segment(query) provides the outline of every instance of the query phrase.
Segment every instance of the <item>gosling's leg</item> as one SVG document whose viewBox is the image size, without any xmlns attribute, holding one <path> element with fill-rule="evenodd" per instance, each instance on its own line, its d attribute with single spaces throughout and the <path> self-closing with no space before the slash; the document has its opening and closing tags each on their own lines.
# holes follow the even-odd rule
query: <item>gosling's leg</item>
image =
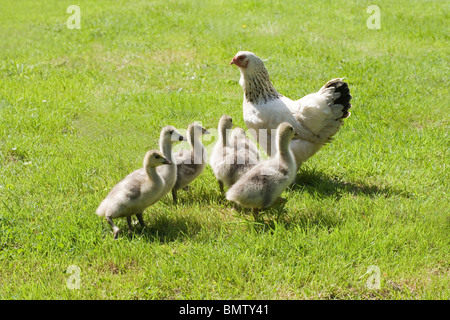
<svg viewBox="0 0 450 320">
<path fill-rule="evenodd" d="M 257 220 L 259 216 L 260 212 L 260 209 L 256 208 L 253 208 L 252 211 L 253 216 L 255 220 Z"/>
<path fill-rule="evenodd" d="M 293 181 L 289 186 L 291 188 L 295 187 L 297 184 L 297 175 Z M 298 167 L 297 170 L 298 172 Z"/>
<path fill-rule="evenodd" d="M 174 204 L 176 205 L 177 203 L 177 191 L 174 187 L 172 190 L 172 195 Z"/>
<path fill-rule="evenodd" d="M 132 234 L 133 231 L 132 222 L 131 216 L 127 216 L 126 220 L 127 218 L 128 230 L 128 234 Z"/>
<path fill-rule="evenodd" d="M 112 218 L 109 216 L 105 216 L 106 221 L 109 223 L 113 230 L 113 235 L 115 240 L 116 239 L 118 238 L 118 234 L 120 230 L 113 222 Z"/>
<path fill-rule="evenodd" d="M 142 227 L 146 227 L 146 225 L 143 219 L 143 217 L 142 213 L 138 213 L 140 214 L 136 214 L 136 216 L 139 222 Z"/>
<path fill-rule="evenodd" d="M 285 203 L 286 205 L 287 199 L 280 197 L 276 200 L 276 202 L 275 203 L 280 206 L 283 206 L 284 208 Z"/>
</svg>

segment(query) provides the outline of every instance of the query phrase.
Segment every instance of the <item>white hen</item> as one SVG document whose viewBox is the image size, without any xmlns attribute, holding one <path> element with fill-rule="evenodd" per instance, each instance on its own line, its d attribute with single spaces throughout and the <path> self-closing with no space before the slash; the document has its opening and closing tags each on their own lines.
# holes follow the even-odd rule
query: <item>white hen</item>
<svg viewBox="0 0 450 320">
<path fill-rule="evenodd" d="M 252 52 L 240 51 L 235 56 L 230 63 L 235 65 L 239 68 L 241 75 L 239 83 L 243 88 L 244 93 L 243 110 L 244 121 L 249 131 L 269 156 L 275 153 L 275 132 L 280 123 L 287 122 L 294 127 L 296 134 L 290 145 L 296 161 L 297 169 L 309 158 L 313 155 L 336 134 L 343 123 L 343 119 L 349 117 L 350 101 L 351 97 L 347 83 L 339 79 L 330 80 L 318 91 L 295 101 L 284 96 L 277 91 L 270 80 L 269 75 L 263 61 Z"/>
</svg>

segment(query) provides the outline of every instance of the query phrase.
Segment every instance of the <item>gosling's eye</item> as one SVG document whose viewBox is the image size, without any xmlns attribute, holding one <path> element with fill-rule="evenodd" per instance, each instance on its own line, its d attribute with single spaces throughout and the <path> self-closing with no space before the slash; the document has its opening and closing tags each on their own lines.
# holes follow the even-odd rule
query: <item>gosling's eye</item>
<svg viewBox="0 0 450 320">
<path fill-rule="evenodd" d="M 167 132 L 171 135 L 175 132 L 172 130 L 172 131 Z"/>
<path fill-rule="evenodd" d="M 154 157 L 157 159 L 161 158 L 160 157 L 160 156 L 156 154 Z"/>
</svg>

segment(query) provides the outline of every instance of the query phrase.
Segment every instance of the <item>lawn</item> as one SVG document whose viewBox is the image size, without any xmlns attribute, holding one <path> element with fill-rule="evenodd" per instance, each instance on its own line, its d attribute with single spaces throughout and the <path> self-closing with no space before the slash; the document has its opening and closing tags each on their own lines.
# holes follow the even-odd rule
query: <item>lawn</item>
<svg viewBox="0 0 450 320">
<path fill-rule="evenodd" d="M 450 299 L 450 216 L 449 57 L 449 1 L 296 1 L 160 1 L 14 1 L 0 0 L 0 299 Z M 274 85 L 283 94 L 295 99 L 317 90 L 331 78 L 345 77 L 353 94 L 351 116 L 332 141 L 300 168 L 296 184 L 282 194 L 288 200 L 283 209 L 269 209 L 256 222 L 252 215 L 238 209 L 221 196 L 210 166 L 191 185 L 190 191 L 179 191 L 179 206 L 174 206 L 169 195 L 144 212 L 147 228 L 138 228 L 131 236 L 124 232 L 114 241 L 110 226 L 95 214 L 96 207 L 114 185 L 127 174 L 140 167 L 146 150 L 157 148 L 160 128 L 170 124 L 184 132 L 189 124 L 197 121 L 214 133 L 221 115 L 232 115 L 235 124 L 245 128 L 242 117 L 242 88 L 238 85 L 239 71 L 228 63 L 239 50 L 250 50 L 264 59 Z M 74 3 L 80 7 L 80 29 L 69 29 L 67 8 Z M 380 8 L 380 29 L 369 29 L 367 7 L 373 3 Z M 210 151 L 216 137 L 213 133 L 204 142 Z M 117 226 L 126 231 L 126 219 L 116 219 Z"/>
</svg>

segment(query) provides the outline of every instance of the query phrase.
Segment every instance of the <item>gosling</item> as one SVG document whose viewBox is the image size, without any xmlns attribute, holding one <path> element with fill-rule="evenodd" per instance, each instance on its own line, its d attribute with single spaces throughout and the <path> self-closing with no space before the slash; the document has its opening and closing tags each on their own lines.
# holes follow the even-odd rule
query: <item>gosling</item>
<svg viewBox="0 0 450 320">
<path fill-rule="evenodd" d="M 243 170 L 248 171 L 252 167 L 257 164 L 260 160 L 260 156 L 258 148 L 255 143 L 252 142 L 247 136 L 244 129 L 239 127 L 235 127 L 231 133 L 230 139 L 233 146 L 237 153 L 237 163 L 247 164 Z"/>
<path fill-rule="evenodd" d="M 210 158 L 210 165 L 216 178 L 218 182 L 221 193 L 225 192 L 224 191 L 224 184 L 229 186 L 233 183 L 231 175 L 231 169 L 227 162 L 233 162 L 226 160 L 233 151 L 230 146 L 229 139 L 229 132 L 233 126 L 232 117 L 224 115 L 219 119 L 218 130 L 218 139 L 212 150 Z"/>
<path fill-rule="evenodd" d="M 171 165 L 171 161 L 164 157 L 162 153 L 156 150 L 151 150 L 146 153 L 143 162 L 143 167 L 131 173 L 118 183 L 113 188 L 104 200 L 100 204 L 96 211 L 97 216 L 104 216 L 107 222 L 109 223 L 113 230 L 114 239 L 117 239 L 120 230 L 113 222 L 113 218 L 126 217 L 130 234 L 132 231 L 131 217 L 135 214 L 142 227 L 146 227 L 142 215 L 145 209 L 156 202 L 163 196 L 162 191 L 163 181 L 155 169 L 159 166 L 166 165 Z"/>
<path fill-rule="evenodd" d="M 242 129 L 238 128 L 234 129 L 230 137 L 228 137 L 228 133 L 231 129 L 233 125 L 231 117 L 225 115 L 221 117 L 218 127 L 218 140 L 212 151 L 210 159 L 210 164 L 218 182 L 221 193 L 224 193 L 224 185 L 229 188 L 244 174 L 257 164 L 259 160 L 259 155 L 256 146 L 250 146 L 251 141 L 246 136 Z M 256 147 L 256 153 L 252 150 Z"/>
<path fill-rule="evenodd" d="M 163 154 L 165 158 L 169 160 L 172 164 L 156 168 L 163 181 L 162 188 L 162 192 L 163 196 L 167 194 L 175 185 L 177 178 L 177 166 L 173 160 L 173 156 L 172 147 L 173 143 L 186 140 L 175 127 L 171 126 L 166 126 L 161 130 L 159 142 L 160 150 Z"/>
<path fill-rule="evenodd" d="M 243 207 L 252 208 L 256 214 L 262 209 L 270 208 L 279 198 L 282 193 L 288 186 L 292 184 L 296 176 L 296 165 L 294 157 L 290 148 L 290 143 L 295 133 L 293 127 L 285 121 L 278 126 L 276 134 L 276 144 L 277 150 L 275 156 L 258 164 L 245 174 L 230 188 L 226 194 L 227 199 Z"/>
<path fill-rule="evenodd" d="M 177 171 L 176 182 L 172 190 L 173 203 L 177 204 L 177 190 L 187 188 L 190 183 L 204 171 L 207 161 L 207 153 L 200 139 L 201 136 L 210 133 L 204 128 L 197 124 L 190 124 L 188 127 L 186 136 L 190 146 L 191 146 L 191 150 L 182 150 L 174 154 L 174 161 L 177 167 Z"/>
</svg>

